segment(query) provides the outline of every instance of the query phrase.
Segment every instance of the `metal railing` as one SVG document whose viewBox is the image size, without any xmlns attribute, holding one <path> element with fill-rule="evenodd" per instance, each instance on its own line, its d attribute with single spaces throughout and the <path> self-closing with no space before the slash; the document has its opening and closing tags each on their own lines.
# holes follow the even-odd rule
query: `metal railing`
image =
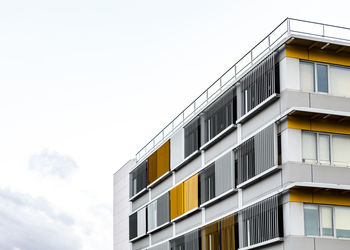
<svg viewBox="0 0 350 250">
<path fill-rule="evenodd" d="M 247 53 L 237 62 L 231 67 L 212 84 L 168 124 L 151 140 L 140 150 L 137 152 L 136 157 L 137 161 L 143 160 L 147 155 L 169 138 L 178 127 L 183 125 L 197 114 L 220 93 L 225 90 L 241 77 L 253 66 L 263 58 L 277 48 L 291 37 L 300 35 L 311 37 L 326 38 L 331 41 L 350 42 L 350 28 L 302 20 L 291 18 L 287 18 L 281 23 L 270 33 Z"/>
</svg>

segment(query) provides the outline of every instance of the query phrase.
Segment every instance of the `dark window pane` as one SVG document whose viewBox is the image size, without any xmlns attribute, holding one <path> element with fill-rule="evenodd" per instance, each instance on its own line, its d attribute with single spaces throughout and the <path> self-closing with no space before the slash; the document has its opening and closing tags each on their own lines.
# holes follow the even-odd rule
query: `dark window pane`
<svg viewBox="0 0 350 250">
<path fill-rule="evenodd" d="M 139 192 L 146 187 L 147 173 L 147 160 L 146 160 L 143 162 L 135 169 L 130 173 L 130 197 L 134 196 L 135 195 Z"/>
<path fill-rule="evenodd" d="M 327 66 L 325 65 L 317 64 L 317 78 L 318 92 L 321 92 L 328 93 L 328 75 Z"/>
<path fill-rule="evenodd" d="M 185 134 L 185 158 L 190 155 L 195 151 L 199 149 L 200 143 L 200 125 L 199 118 L 197 118 L 191 122 L 184 128 Z"/>
<path fill-rule="evenodd" d="M 200 181 L 200 203 L 202 204 L 211 199 L 215 197 L 215 164 L 212 164 L 207 168 L 202 171 L 199 175 Z"/>
<path fill-rule="evenodd" d="M 129 239 L 133 239 L 133 238 L 137 237 L 137 213 L 133 213 L 135 214 L 130 215 L 129 220 Z"/>
</svg>

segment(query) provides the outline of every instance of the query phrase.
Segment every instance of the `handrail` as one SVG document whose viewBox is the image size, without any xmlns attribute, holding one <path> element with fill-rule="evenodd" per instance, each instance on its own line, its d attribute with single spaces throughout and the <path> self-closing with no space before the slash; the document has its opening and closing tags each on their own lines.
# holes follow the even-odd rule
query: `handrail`
<svg viewBox="0 0 350 250">
<path fill-rule="evenodd" d="M 265 37 L 226 71 L 204 91 L 169 123 L 154 137 L 143 147 L 136 153 L 136 160 L 138 161 L 142 160 L 151 152 L 167 139 L 180 126 L 185 124 L 188 120 L 192 118 L 206 105 L 215 97 L 229 86 L 233 80 L 237 81 L 237 78 L 241 76 L 260 59 L 279 46 L 282 41 L 294 35 L 301 34 L 337 40 L 346 41 L 350 41 L 350 28 L 297 19 L 291 18 L 286 18 Z M 337 31 L 341 33 L 345 31 L 349 33 L 347 37 L 335 36 L 332 32 Z M 311 25 L 313 26 L 311 30 L 306 30 L 298 28 L 298 24 L 305 25 L 303 26 Z M 317 28 L 321 28 L 321 32 L 317 32 Z"/>
</svg>

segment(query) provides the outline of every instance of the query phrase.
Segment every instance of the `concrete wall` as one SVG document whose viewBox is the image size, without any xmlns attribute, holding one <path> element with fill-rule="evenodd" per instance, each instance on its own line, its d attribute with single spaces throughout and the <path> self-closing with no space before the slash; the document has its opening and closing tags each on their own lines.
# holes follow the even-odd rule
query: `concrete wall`
<svg viewBox="0 0 350 250">
<path fill-rule="evenodd" d="M 113 250 L 124 250 L 130 249 L 131 246 L 128 241 L 129 239 L 129 221 L 130 203 L 128 202 L 129 196 L 129 173 L 132 168 L 136 166 L 136 160 L 131 160 L 127 163 L 114 174 L 113 183 L 113 245 Z"/>
</svg>

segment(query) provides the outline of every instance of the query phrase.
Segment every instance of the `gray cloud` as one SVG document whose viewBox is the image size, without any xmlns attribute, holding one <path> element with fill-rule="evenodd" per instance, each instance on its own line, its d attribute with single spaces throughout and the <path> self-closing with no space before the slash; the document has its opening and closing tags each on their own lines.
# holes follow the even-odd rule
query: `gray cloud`
<svg viewBox="0 0 350 250">
<path fill-rule="evenodd" d="M 44 176 L 53 175 L 51 176 L 56 176 L 63 179 L 69 178 L 78 167 L 75 161 L 69 156 L 62 155 L 56 152 L 50 152 L 46 149 L 39 154 L 32 155 L 29 161 L 29 169 L 30 169 Z"/>
<path fill-rule="evenodd" d="M 73 231 L 74 221 L 68 214 L 55 210 L 49 202 L 43 198 L 35 198 L 29 195 L 12 191 L 5 189 L 0 189 L 0 249 L 7 250 L 19 249 L 22 250 L 36 250 L 40 249 L 61 250 L 76 250 L 81 249 L 81 240 Z"/>
</svg>

